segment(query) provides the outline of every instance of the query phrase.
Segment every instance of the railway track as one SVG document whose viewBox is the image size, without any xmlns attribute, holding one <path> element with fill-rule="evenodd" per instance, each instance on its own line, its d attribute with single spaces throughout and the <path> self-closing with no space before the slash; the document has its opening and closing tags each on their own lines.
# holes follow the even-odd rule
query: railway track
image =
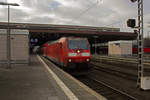
<svg viewBox="0 0 150 100">
<path fill-rule="evenodd" d="M 101 71 L 106 72 L 110 74 L 111 74 L 122 77 L 128 79 L 130 79 L 136 81 L 137 79 L 138 73 L 137 75 L 138 71 L 137 64 L 135 65 L 134 66 L 129 63 L 125 61 L 120 62 L 116 59 L 113 59 L 109 61 L 109 60 L 103 62 L 103 61 L 96 59 L 98 60 L 92 60 L 91 63 L 94 67 L 95 65 L 94 69 Z M 146 66 L 144 68 L 144 75 L 146 76 L 150 76 L 150 67 Z M 113 62 L 110 61 L 114 60 L 113 61 Z"/>
<path fill-rule="evenodd" d="M 91 60 L 95 61 L 104 60 L 109 60 L 111 62 L 115 62 L 115 61 L 124 63 L 128 63 L 127 62 L 131 64 L 137 64 L 138 59 L 135 57 L 119 57 L 115 56 L 117 57 L 113 56 L 104 56 L 98 55 L 100 56 L 95 56 L 91 57 L 94 58 Z M 150 66 L 150 60 L 149 59 L 150 57 L 145 57 L 144 60 L 144 65 L 146 66 Z"/>
<path fill-rule="evenodd" d="M 109 100 L 139 100 L 134 97 L 128 94 L 113 87 L 107 84 L 103 83 L 103 82 L 93 78 L 94 77 L 90 77 L 86 76 L 82 78 L 79 78 L 79 80 L 94 90 L 98 93 L 99 93 L 105 97 Z"/>
<path fill-rule="evenodd" d="M 110 67 L 105 68 L 107 67 L 101 67 L 104 66 L 108 66 L 110 65 L 102 64 L 101 65 L 101 66 L 90 63 L 94 66 L 94 70 L 102 71 L 103 72 L 108 73 L 112 75 L 118 76 L 124 78 L 135 81 L 137 80 L 137 74 L 135 74 L 131 72 L 129 73 L 130 72 L 125 72 L 125 70 L 121 69 L 123 70 L 119 69 L 118 70 L 111 68 L 113 67 L 108 68 Z"/>
<path fill-rule="evenodd" d="M 122 71 L 120 71 L 116 72 L 115 69 L 111 68 L 109 68 L 113 70 L 105 69 L 104 69 L 99 66 L 92 65 L 95 66 L 93 69 L 88 75 L 80 77 L 78 76 L 76 76 L 76 78 L 85 84 L 89 87 L 96 91 L 98 93 L 99 93 L 110 100 L 150 100 L 149 97 L 149 93 L 146 93 L 146 94 L 135 89 L 133 84 L 136 84 L 136 82 L 132 80 L 136 80 L 135 78 L 132 79 L 130 74 L 122 73 Z M 129 78 L 131 78 L 130 80 L 126 80 Z M 104 72 L 99 72 L 99 71 L 103 71 Z M 122 68 L 121 66 L 120 68 Z M 132 76 L 134 77 L 134 75 Z M 104 70 L 101 70 L 102 69 Z M 133 81 L 130 81 L 131 80 Z"/>
<path fill-rule="evenodd" d="M 139 100 L 134 97 L 124 92 L 119 90 L 104 83 L 100 81 L 93 78 L 94 77 L 89 77 L 85 76 L 84 77 L 79 79 L 79 80 L 94 90 L 98 93 L 99 93 L 105 97 L 109 100 Z"/>
</svg>

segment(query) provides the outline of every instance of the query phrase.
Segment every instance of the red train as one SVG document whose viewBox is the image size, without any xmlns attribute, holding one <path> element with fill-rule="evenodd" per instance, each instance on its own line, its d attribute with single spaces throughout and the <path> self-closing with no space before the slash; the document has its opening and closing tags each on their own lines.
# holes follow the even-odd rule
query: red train
<svg viewBox="0 0 150 100">
<path fill-rule="evenodd" d="M 78 69 L 82 68 L 86 69 L 90 69 L 90 65 L 89 65 L 91 58 L 90 50 L 90 46 L 88 41 L 87 38 L 70 37 L 63 37 L 58 40 L 50 42 L 45 43 L 42 49 L 43 55 L 44 55 L 49 59 L 66 68 L 73 69 L 79 68 Z"/>
<path fill-rule="evenodd" d="M 97 47 L 96 50 L 98 54 L 108 54 L 108 43 L 104 43 Z M 144 42 L 144 48 L 143 48 L 143 51 L 145 54 L 150 54 L 150 40 L 148 42 L 146 41 L 146 42 Z M 133 41 L 133 43 L 132 43 L 132 52 L 133 54 L 137 54 L 138 53 L 138 46 L 137 46 L 137 42 L 136 41 Z M 94 47 L 93 49 L 95 49 Z M 94 51 L 94 50 L 93 51 Z"/>
<path fill-rule="evenodd" d="M 143 43 L 144 49 L 143 47 L 143 52 L 146 54 L 150 54 L 150 38 L 144 38 Z M 132 50 L 133 54 L 137 54 L 138 53 L 138 49 L 137 40 L 134 40 L 133 42 L 133 46 Z"/>
<path fill-rule="evenodd" d="M 150 48 L 146 47 L 148 48 L 143 48 L 143 52 L 146 54 L 150 54 Z M 138 52 L 138 48 L 132 48 L 132 50 L 133 54 L 137 54 Z"/>
</svg>

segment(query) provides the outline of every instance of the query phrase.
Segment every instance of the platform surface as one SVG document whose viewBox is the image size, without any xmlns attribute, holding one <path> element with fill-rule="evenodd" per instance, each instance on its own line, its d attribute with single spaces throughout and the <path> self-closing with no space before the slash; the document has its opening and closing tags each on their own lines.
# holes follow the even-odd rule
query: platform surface
<svg viewBox="0 0 150 100">
<path fill-rule="evenodd" d="M 31 60 L 29 65 L 12 65 L 12 67 L 11 69 L 7 69 L 2 66 L 0 68 L 0 100 L 70 100 L 66 95 L 64 92 L 52 77 L 50 73 L 48 73 L 48 72 L 44 66 L 45 65 L 41 62 L 40 61 L 38 57 L 34 55 L 34 56 L 32 55 L 31 57 L 30 55 Z M 72 78 L 70 78 L 66 75 L 60 71 L 54 68 L 52 63 L 50 63 L 47 61 L 46 61 L 49 68 L 52 67 L 52 71 L 58 75 L 58 76 L 62 81 L 70 90 L 77 98 L 72 100 L 99 100 L 101 99 L 98 98 L 94 95 L 89 92 L 78 84 L 73 81 Z M 102 98 L 101 100 L 103 100 L 106 100 Z"/>
<path fill-rule="evenodd" d="M 28 67 L 28 65 L 12 65 L 12 68 L 10 69 L 6 69 L 1 67 L 0 70 L 0 99 L 3 100 L 60 100 L 58 97 L 58 96 L 54 87 L 50 81 L 49 80 L 47 75 L 44 70 L 45 70 L 42 66 L 40 62 L 38 62 L 38 60 L 35 56 L 31 56 L 31 62 Z"/>
</svg>

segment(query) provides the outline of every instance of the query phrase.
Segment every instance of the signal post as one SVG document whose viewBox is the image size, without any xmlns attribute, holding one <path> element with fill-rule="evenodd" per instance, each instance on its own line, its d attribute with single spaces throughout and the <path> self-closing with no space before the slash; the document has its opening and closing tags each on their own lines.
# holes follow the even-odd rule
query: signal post
<svg viewBox="0 0 150 100">
<path fill-rule="evenodd" d="M 127 22 L 128 27 L 135 28 L 138 30 L 138 36 L 137 40 L 138 44 L 138 71 L 137 86 L 141 89 L 146 90 L 150 89 L 150 76 L 145 76 L 144 73 L 144 66 L 143 61 L 144 63 L 143 58 L 143 39 L 144 41 L 143 36 L 143 0 L 135 0 L 131 0 L 131 2 L 135 2 L 137 1 L 138 3 L 138 26 L 136 27 L 135 19 L 129 19 Z"/>
</svg>

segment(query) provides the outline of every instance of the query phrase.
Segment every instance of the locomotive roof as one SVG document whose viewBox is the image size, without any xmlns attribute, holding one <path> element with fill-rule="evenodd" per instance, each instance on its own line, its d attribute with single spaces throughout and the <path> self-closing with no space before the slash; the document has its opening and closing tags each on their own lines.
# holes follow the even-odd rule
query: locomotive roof
<svg viewBox="0 0 150 100">
<path fill-rule="evenodd" d="M 70 40 L 74 39 L 78 40 L 76 39 L 84 39 L 84 40 L 88 38 L 75 37 L 61 37 L 61 38 L 57 40 L 45 42 L 49 45 L 50 44 L 51 44 L 59 42 L 60 39 L 65 38 Z"/>
<path fill-rule="evenodd" d="M 66 37 L 69 39 L 87 39 L 87 38 L 75 37 Z"/>
<path fill-rule="evenodd" d="M 46 42 L 48 45 L 51 44 L 58 42 L 60 40 L 53 40 L 55 41 L 50 41 Z"/>
</svg>

